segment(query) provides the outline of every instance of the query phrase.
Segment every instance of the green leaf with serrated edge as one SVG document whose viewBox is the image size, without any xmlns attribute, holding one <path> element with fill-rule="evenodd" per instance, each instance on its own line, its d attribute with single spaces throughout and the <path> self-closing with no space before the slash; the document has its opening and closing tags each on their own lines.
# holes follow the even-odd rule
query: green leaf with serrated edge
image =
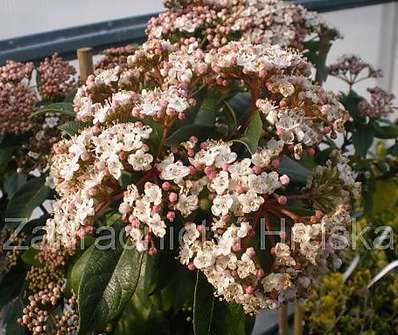
<svg viewBox="0 0 398 335">
<path fill-rule="evenodd" d="M 119 315 L 134 293 L 140 276 L 141 266 L 143 258 L 143 253 L 139 253 L 129 242 L 123 246 L 119 238 L 119 230 L 116 230 L 115 236 L 108 238 L 113 238 L 115 243 L 114 247 L 107 247 L 100 243 L 92 245 L 86 252 L 90 253 L 84 267 L 80 280 L 78 292 L 78 301 L 80 316 L 80 326 L 79 335 L 88 334 L 93 331 L 102 327 Z M 109 243 L 109 239 L 106 239 L 105 245 Z"/>
<path fill-rule="evenodd" d="M 205 276 L 202 272 L 198 271 L 194 294 L 193 317 L 193 327 L 195 335 L 210 335 L 213 317 L 214 303 L 215 298 L 213 292 L 214 290 L 210 283 L 207 280 Z"/>
<path fill-rule="evenodd" d="M 285 174 L 288 175 L 291 180 L 297 182 L 306 184 L 305 183 L 307 182 L 307 178 L 311 175 L 311 171 L 310 170 L 306 168 L 298 162 L 288 157 L 283 157 L 281 161 L 280 170 L 281 174 Z"/>
<path fill-rule="evenodd" d="M 69 102 L 62 102 L 58 103 L 55 103 L 49 104 L 42 106 L 31 115 L 33 117 L 41 116 L 41 115 L 49 113 L 57 113 L 73 117 L 73 119 L 76 115 L 77 114 L 73 112 L 73 104 Z"/>
<path fill-rule="evenodd" d="M 253 113 L 253 114 L 246 130 L 243 137 L 233 140 L 234 142 L 238 142 L 243 144 L 247 147 L 248 151 L 252 154 L 254 154 L 257 149 L 258 145 L 262 132 L 263 128 L 263 124 L 261 118 L 261 117 L 258 111 L 257 111 Z"/>
<path fill-rule="evenodd" d="M 37 259 L 38 249 L 34 248 L 35 247 L 30 247 L 29 249 L 24 251 L 21 256 L 22 261 L 26 264 L 29 265 L 41 268 L 42 266 L 43 268 L 43 264 Z"/>
<path fill-rule="evenodd" d="M 6 211 L 6 217 L 10 218 L 14 218 L 29 219 L 32 214 L 34 209 L 41 205 L 44 201 L 50 197 L 52 191 L 49 187 L 45 185 L 45 177 L 40 177 L 38 178 L 33 178 L 27 181 L 13 196 L 10 200 L 7 206 Z"/>
<path fill-rule="evenodd" d="M 365 125 L 357 127 L 357 129 L 352 134 L 352 142 L 354 146 L 356 154 L 362 157 L 366 156 L 373 142 L 374 138 L 374 130 L 371 126 Z"/>
</svg>

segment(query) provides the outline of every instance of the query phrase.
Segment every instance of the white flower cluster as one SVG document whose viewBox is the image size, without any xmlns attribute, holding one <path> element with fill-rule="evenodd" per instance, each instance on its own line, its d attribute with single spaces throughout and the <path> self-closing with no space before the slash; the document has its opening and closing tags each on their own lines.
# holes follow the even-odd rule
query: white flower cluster
<svg viewBox="0 0 398 335">
<path fill-rule="evenodd" d="M 162 191 L 160 187 L 153 183 L 147 182 L 144 186 L 144 194 L 140 195 L 136 185 L 129 185 L 125 193 L 124 194 L 123 201 L 119 207 L 119 211 L 126 217 L 127 217 L 130 224 L 126 228 L 126 232 L 133 240 L 138 251 L 142 252 L 146 250 L 152 251 L 150 244 L 153 243 L 152 238 L 152 234 L 161 238 L 166 234 L 166 225 L 159 214 L 162 203 Z"/>
<path fill-rule="evenodd" d="M 147 152 L 149 148 L 145 141 L 149 139 L 152 129 L 138 122 L 136 123 L 122 123 L 103 130 L 95 127 L 89 128 L 68 140 L 62 141 L 55 146 L 56 154 L 53 159 L 51 167 L 51 174 L 54 180 L 56 190 L 60 197 L 54 204 L 54 218 L 49 220 L 47 224 L 47 233 L 54 238 L 58 237 L 62 244 L 69 245 L 75 243 L 78 236 L 90 231 L 90 226 L 96 211 L 96 207 L 102 198 L 109 196 L 112 188 L 107 187 L 107 183 L 116 183 L 124 170 L 131 171 L 144 171 L 149 170 L 154 157 Z"/>
<path fill-rule="evenodd" d="M 302 296 L 313 279 L 321 272 L 337 268 L 342 264 L 338 255 L 340 251 L 348 246 L 348 240 L 336 228 L 344 230 L 351 221 L 349 213 L 343 208 L 339 208 L 334 214 L 317 217 L 318 222 L 295 223 L 292 228 L 291 236 L 288 241 L 276 243 L 272 250 L 273 254 L 272 272 L 266 273 L 260 264 L 260 259 L 253 247 L 241 248 L 252 234 L 252 226 L 244 220 L 240 220 L 235 224 L 231 224 L 220 234 L 216 234 L 211 238 L 205 238 L 203 231 L 204 227 L 190 222 L 185 225 L 180 257 L 182 263 L 200 270 L 205 274 L 208 280 L 216 288 L 216 295 L 223 297 L 227 302 L 234 302 L 242 305 L 246 313 L 254 314 L 263 309 L 275 309 L 285 302 L 292 301 L 298 296 Z M 258 252 L 266 252 L 265 249 Z"/>
<path fill-rule="evenodd" d="M 285 47 L 294 47 L 302 50 L 305 41 L 315 35 L 319 35 L 326 31 L 331 30 L 317 13 L 307 11 L 303 6 L 279 0 L 165 0 L 165 4 L 168 9 L 157 17 L 152 18 L 147 28 L 148 39 L 167 39 L 182 44 L 190 40 L 203 44 L 205 49 L 217 48 L 224 45 L 232 40 L 246 41 L 258 44 L 278 44 Z"/>
</svg>

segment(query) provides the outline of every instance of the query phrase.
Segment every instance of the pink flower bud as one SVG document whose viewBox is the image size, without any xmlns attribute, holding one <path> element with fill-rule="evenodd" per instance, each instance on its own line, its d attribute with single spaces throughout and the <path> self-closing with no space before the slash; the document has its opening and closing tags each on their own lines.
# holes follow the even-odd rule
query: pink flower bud
<svg viewBox="0 0 398 335">
<path fill-rule="evenodd" d="M 253 250 L 255 249 L 251 247 L 247 249 L 245 253 L 251 258 L 255 256 L 256 254 L 255 250 Z"/>
<path fill-rule="evenodd" d="M 176 202 L 178 198 L 178 196 L 175 192 L 171 192 L 168 197 L 169 201 L 172 203 Z"/>
<path fill-rule="evenodd" d="M 175 212 L 171 211 L 170 211 L 166 214 L 166 218 L 171 222 L 173 222 L 175 218 L 176 214 L 175 216 Z"/>
<path fill-rule="evenodd" d="M 163 182 L 162 185 L 162 189 L 165 191 L 169 191 L 171 187 L 171 184 L 168 182 Z"/>
<path fill-rule="evenodd" d="M 252 169 L 255 174 L 258 175 L 262 172 L 262 168 L 259 166 L 254 166 Z"/>
<path fill-rule="evenodd" d="M 225 164 L 222 164 L 222 170 L 224 171 L 228 171 L 229 170 L 229 166 L 231 166 L 227 163 L 223 163 Z"/>
<path fill-rule="evenodd" d="M 276 159 L 274 159 L 271 164 L 272 164 L 272 166 L 276 169 L 278 169 L 280 166 L 280 160 Z"/>
<path fill-rule="evenodd" d="M 233 252 L 237 253 L 241 251 L 241 247 L 240 243 L 235 243 L 234 245 L 233 243 L 232 250 Z"/>
<path fill-rule="evenodd" d="M 245 293 L 247 294 L 251 294 L 250 295 L 254 293 L 255 289 L 251 286 L 247 286 L 245 289 Z"/>
<path fill-rule="evenodd" d="M 265 275 L 265 273 L 263 269 L 258 269 L 256 272 L 256 277 L 259 279 L 263 278 Z"/>
<path fill-rule="evenodd" d="M 285 196 L 279 196 L 277 200 L 280 205 L 286 205 L 288 201 L 287 197 Z"/>
<path fill-rule="evenodd" d="M 149 257 L 150 256 L 155 256 L 158 252 L 156 248 L 152 247 L 148 250 Z"/>
<path fill-rule="evenodd" d="M 191 262 L 190 262 L 187 267 L 188 267 L 189 271 L 195 271 L 196 269 L 195 265 Z"/>
<path fill-rule="evenodd" d="M 287 186 L 289 184 L 290 180 L 290 179 L 287 175 L 283 175 L 280 177 L 280 181 L 282 185 Z"/>
<path fill-rule="evenodd" d="M 307 150 L 307 154 L 310 156 L 314 156 L 315 154 L 315 149 L 313 148 L 308 148 Z"/>
</svg>

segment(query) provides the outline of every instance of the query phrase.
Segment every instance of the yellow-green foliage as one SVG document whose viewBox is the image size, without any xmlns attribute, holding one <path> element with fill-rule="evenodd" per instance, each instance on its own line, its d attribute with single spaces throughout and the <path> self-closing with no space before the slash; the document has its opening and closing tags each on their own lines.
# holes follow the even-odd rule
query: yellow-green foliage
<svg viewBox="0 0 398 335">
<path fill-rule="evenodd" d="M 382 268 L 392 261 L 398 259 L 398 244 L 391 249 L 381 250 L 367 250 L 362 246 L 359 250 L 349 252 L 346 259 L 352 259 L 357 252 L 361 258 L 358 266 L 347 281 L 343 283 L 343 275 L 339 273 L 332 273 L 324 277 L 317 287 L 313 289 L 310 298 L 305 307 L 306 311 L 305 319 L 306 323 L 306 329 L 305 334 L 356 335 L 356 334 L 379 335 L 398 334 L 398 270 L 387 275 L 378 282 L 369 290 L 367 288 L 370 281 Z M 392 226 L 394 233 L 394 242 L 398 242 L 398 207 L 396 204 L 387 210 L 381 211 L 373 218 L 359 221 L 357 226 L 371 225 L 372 229 L 365 236 L 368 241 L 374 241 L 377 235 L 373 230 L 380 226 Z"/>
</svg>

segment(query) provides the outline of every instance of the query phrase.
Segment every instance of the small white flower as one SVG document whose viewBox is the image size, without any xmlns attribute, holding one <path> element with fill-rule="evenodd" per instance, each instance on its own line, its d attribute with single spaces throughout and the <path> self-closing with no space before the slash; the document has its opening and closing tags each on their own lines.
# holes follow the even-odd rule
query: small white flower
<svg viewBox="0 0 398 335">
<path fill-rule="evenodd" d="M 228 195 L 221 195 L 216 196 L 213 202 L 211 209 L 212 213 L 216 216 L 222 216 L 227 215 L 229 211 L 233 204 L 233 199 L 230 195 L 226 194 Z"/>
<path fill-rule="evenodd" d="M 146 153 L 142 150 L 138 150 L 134 153 L 129 155 L 128 159 L 128 163 L 132 166 L 135 171 L 145 171 L 150 169 L 151 168 L 151 164 L 153 160 L 153 156 L 150 154 Z"/>
</svg>

